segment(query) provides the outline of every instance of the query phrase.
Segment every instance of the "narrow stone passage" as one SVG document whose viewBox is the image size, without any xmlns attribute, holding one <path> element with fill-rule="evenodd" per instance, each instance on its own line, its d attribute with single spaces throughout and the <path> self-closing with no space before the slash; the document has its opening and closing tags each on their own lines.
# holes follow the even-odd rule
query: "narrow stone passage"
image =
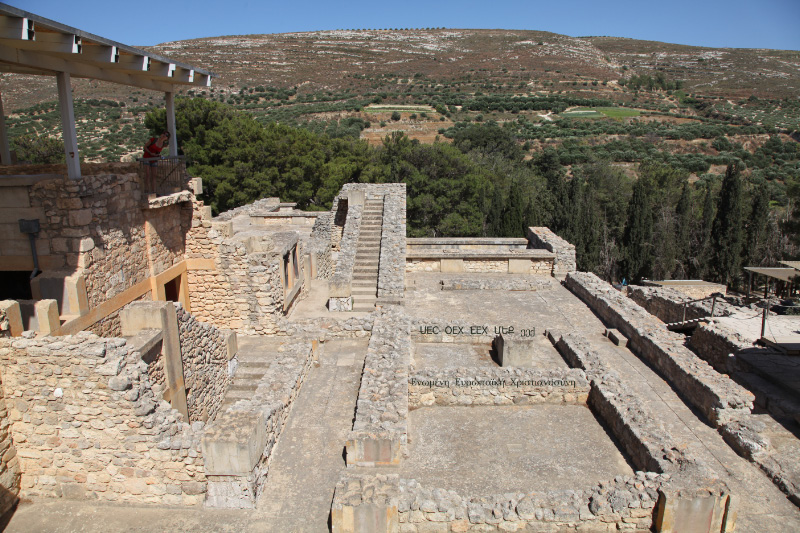
<svg viewBox="0 0 800 533">
<path fill-rule="evenodd" d="M 267 525 L 266 531 L 283 532 L 328 532 L 328 518 L 335 485 L 345 467 L 343 451 L 346 438 L 351 428 L 368 339 L 342 339 L 324 342 L 319 358 L 319 367 L 312 368 L 291 411 L 285 428 L 276 445 L 266 485 L 258 503 L 259 514 L 263 516 Z"/>
</svg>

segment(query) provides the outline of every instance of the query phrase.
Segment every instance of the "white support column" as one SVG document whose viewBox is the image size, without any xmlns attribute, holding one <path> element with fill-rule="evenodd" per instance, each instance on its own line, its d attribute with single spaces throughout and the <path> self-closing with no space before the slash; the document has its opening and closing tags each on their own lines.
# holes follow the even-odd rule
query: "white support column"
<svg viewBox="0 0 800 533">
<path fill-rule="evenodd" d="M 2 102 L 2 94 L 0 94 L 0 162 L 4 165 L 11 165 L 12 163 L 10 154 L 10 150 L 4 114 Z"/>
<path fill-rule="evenodd" d="M 58 72 L 57 79 L 59 98 L 59 104 L 62 121 L 62 130 L 68 175 L 70 179 L 79 179 L 81 176 L 79 151 L 78 151 L 74 112 L 70 78 L 70 74 L 65 72 Z"/>
<path fill-rule="evenodd" d="M 178 155 L 178 146 L 176 132 L 175 116 L 174 97 L 174 92 L 165 92 L 166 108 L 166 113 L 167 129 L 169 132 L 171 137 L 169 143 L 169 155 L 174 157 Z"/>
</svg>

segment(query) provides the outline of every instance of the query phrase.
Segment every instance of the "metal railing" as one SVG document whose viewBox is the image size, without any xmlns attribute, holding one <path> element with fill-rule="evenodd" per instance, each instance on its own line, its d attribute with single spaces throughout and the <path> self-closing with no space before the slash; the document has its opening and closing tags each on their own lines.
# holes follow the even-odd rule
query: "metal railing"
<svg viewBox="0 0 800 533">
<path fill-rule="evenodd" d="M 138 158 L 138 173 L 145 195 L 155 194 L 160 196 L 174 193 L 186 189 L 188 182 L 188 177 L 186 169 L 186 161 L 184 156 L 172 156 L 168 157 L 146 158 Z"/>
</svg>

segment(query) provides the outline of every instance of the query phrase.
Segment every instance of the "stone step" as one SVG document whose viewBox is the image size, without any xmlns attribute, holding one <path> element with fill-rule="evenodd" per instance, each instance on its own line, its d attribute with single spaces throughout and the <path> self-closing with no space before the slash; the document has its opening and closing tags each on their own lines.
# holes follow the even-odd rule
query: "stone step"
<svg viewBox="0 0 800 533">
<path fill-rule="evenodd" d="M 352 312 L 370 312 L 374 311 L 375 307 L 375 306 L 371 304 L 365 305 L 358 305 L 354 304 Z"/>
<path fill-rule="evenodd" d="M 244 351 L 240 350 L 237 354 L 237 358 L 240 364 L 249 363 L 254 363 L 263 364 L 268 366 L 274 358 L 274 355 L 270 353 L 258 352 L 254 352 Z"/>
<path fill-rule="evenodd" d="M 251 366 L 245 363 L 240 365 L 236 371 L 235 377 L 240 377 L 249 378 L 254 377 L 258 378 L 264 375 L 269 367 L 268 365 L 264 366 Z"/>
<path fill-rule="evenodd" d="M 257 379 L 235 380 L 230 386 L 229 391 L 250 391 L 252 392 L 256 390 L 258 385 L 259 380 L 263 375 Z"/>
<path fill-rule="evenodd" d="M 360 298 L 364 296 L 376 296 L 376 288 L 352 288 L 351 294 L 355 299 L 356 297 Z"/>
<path fill-rule="evenodd" d="M 243 399 L 249 399 L 253 397 L 255 389 L 251 390 L 235 390 L 232 386 L 226 395 L 225 400 L 231 400 L 235 401 Z"/>
</svg>

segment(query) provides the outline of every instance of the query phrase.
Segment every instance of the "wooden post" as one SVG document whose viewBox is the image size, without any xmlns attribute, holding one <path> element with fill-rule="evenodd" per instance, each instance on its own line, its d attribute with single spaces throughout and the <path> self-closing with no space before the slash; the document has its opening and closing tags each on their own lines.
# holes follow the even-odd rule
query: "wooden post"
<svg viewBox="0 0 800 533">
<path fill-rule="evenodd" d="M 750 293 L 752 285 L 752 271 L 748 271 L 748 279 L 745 303 L 746 305 L 749 301 Z"/>
<path fill-rule="evenodd" d="M 12 164 L 5 120 L 2 102 L 2 94 L 0 94 L 0 161 L 4 165 L 10 165 Z"/>
<path fill-rule="evenodd" d="M 65 72 L 59 72 L 57 75 L 57 81 L 59 97 L 59 104 L 62 121 L 62 129 L 68 176 L 71 179 L 78 179 L 81 177 L 80 162 L 75 124 L 73 101 L 70 78 L 70 74 Z"/>
<path fill-rule="evenodd" d="M 178 156 L 178 146 L 176 132 L 175 112 L 174 101 L 174 92 L 165 92 L 166 108 L 166 113 L 167 129 L 170 133 L 169 150 L 169 154 L 172 158 Z"/>
<path fill-rule="evenodd" d="M 713 297 L 712 301 L 711 314 L 711 318 L 713 318 L 714 314 L 715 307 L 717 295 L 716 297 L 716 293 Z"/>
<path fill-rule="evenodd" d="M 767 299 L 766 304 L 762 317 L 761 334 L 761 338 L 764 338 L 766 319 L 768 313 L 769 307 L 770 302 Z"/>
</svg>

